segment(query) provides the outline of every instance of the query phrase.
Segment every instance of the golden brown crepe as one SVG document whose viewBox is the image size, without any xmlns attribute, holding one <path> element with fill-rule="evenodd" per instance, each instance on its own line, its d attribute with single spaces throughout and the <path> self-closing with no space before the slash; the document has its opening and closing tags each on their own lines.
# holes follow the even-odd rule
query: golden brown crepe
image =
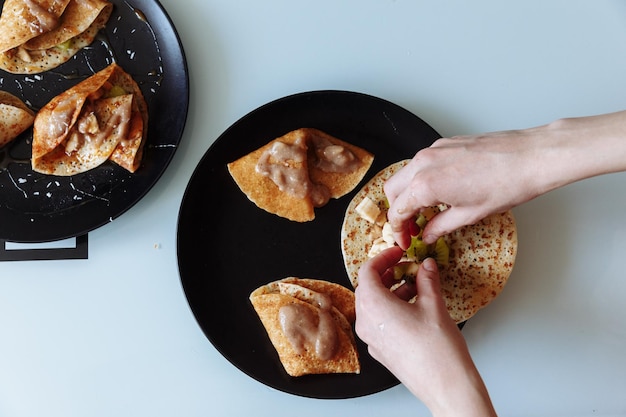
<svg viewBox="0 0 626 417">
<path fill-rule="evenodd" d="M 511 212 L 507 211 L 486 218 L 473 225 L 463 227 L 443 237 L 449 251 L 447 266 L 440 266 L 441 291 L 451 316 L 458 324 L 468 319 L 498 296 L 508 280 L 514 265 L 517 249 L 517 232 L 515 220 Z M 358 286 L 358 270 L 361 264 L 368 259 L 368 255 L 373 243 L 381 234 L 381 221 L 386 220 L 386 207 L 383 186 L 384 182 L 409 161 L 405 160 L 393 164 L 384 169 L 371 179 L 354 197 L 347 208 L 341 230 L 341 245 L 345 268 L 354 287 Z M 356 208 L 366 197 L 377 203 L 382 212 L 376 225 L 358 215 Z M 429 219 L 439 210 L 434 208 L 427 211 Z"/>
<path fill-rule="evenodd" d="M 301 222 L 312 221 L 315 217 L 314 208 L 324 206 L 330 198 L 339 198 L 354 189 L 362 179 L 373 161 L 373 155 L 366 150 L 346 142 L 313 128 L 302 128 L 290 132 L 273 140 L 262 147 L 228 164 L 228 170 L 238 186 L 247 197 L 259 207 L 269 212 L 293 221 Z"/>
<path fill-rule="evenodd" d="M 264 327 L 273 345 L 286 372 L 292 376 L 300 376 L 310 374 L 348 373 L 360 373 L 360 365 L 352 325 L 354 321 L 354 293 L 341 285 L 321 280 L 290 277 L 259 287 L 251 293 L 250 300 Z M 312 332 L 307 339 L 307 328 Z"/>
<path fill-rule="evenodd" d="M 32 125 L 36 114 L 21 100 L 8 92 L 0 91 L 0 147 L 9 143 Z"/>
<path fill-rule="evenodd" d="M 139 87 L 132 77 L 118 65 L 114 63 L 54 98 L 39 111 L 34 122 L 32 153 L 32 167 L 34 171 L 46 174 L 69 176 L 95 168 L 109 159 L 131 172 L 135 172 L 140 164 L 148 126 L 148 112 L 147 105 Z"/>
<path fill-rule="evenodd" d="M 113 4 L 105 0 L 5 0 L 0 17 L 0 68 L 12 73 L 27 74 L 39 73 L 56 67 L 67 61 L 81 49 L 91 44 L 100 30 L 105 27 L 113 9 Z"/>
</svg>

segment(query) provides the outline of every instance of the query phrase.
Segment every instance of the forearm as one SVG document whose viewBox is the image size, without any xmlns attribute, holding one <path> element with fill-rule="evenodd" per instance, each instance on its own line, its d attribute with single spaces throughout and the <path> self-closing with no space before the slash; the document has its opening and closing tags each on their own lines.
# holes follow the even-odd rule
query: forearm
<svg viewBox="0 0 626 417">
<path fill-rule="evenodd" d="M 478 373 L 467 377 L 475 380 L 471 382 L 471 386 L 458 393 L 449 392 L 449 402 L 444 404 L 431 405 L 430 409 L 434 417 L 495 417 L 497 414 L 493 406 L 487 391 Z"/>
<path fill-rule="evenodd" d="M 456 365 L 452 367 L 441 364 L 438 370 L 437 378 L 431 378 L 431 389 L 436 390 L 436 394 L 423 396 L 422 398 L 434 417 L 493 417 L 497 416 L 486 387 L 470 356 L 466 352 L 466 357 L 459 360 L 450 360 Z"/>
<path fill-rule="evenodd" d="M 536 162 L 528 173 L 536 182 L 539 194 L 543 193 L 582 179 L 615 172 L 626 171 L 626 111 L 601 115 L 578 118 L 561 119 L 542 127 L 532 129 L 537 134 L 530 136 L 536 143 L 528 149 L 534 149 Z"/>
</svg>

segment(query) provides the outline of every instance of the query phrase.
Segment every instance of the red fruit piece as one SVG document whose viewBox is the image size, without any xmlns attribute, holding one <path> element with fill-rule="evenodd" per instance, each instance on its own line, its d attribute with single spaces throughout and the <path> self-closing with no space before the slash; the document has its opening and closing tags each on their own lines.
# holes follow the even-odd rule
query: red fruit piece
<svg viewBox="0 0 626 417">
<path fill-rule="evenodd" d="M 413 221 L 409 223 L 409 232 L 411 236 L 418 236 L 421 230 L 421 229 L 419 226 L 415 221 Z"/>
</svg>

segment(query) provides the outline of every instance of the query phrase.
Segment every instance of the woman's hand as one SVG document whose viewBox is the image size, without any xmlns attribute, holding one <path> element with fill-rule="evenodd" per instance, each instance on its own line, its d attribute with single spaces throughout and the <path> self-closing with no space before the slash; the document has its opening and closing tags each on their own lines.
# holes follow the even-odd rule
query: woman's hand
<svg viewBox="0 0 626 417">
<path fill-rule="evenodd" d="M 462 334 L 450 316 L 440 293 L 439 273 L 434 259 L 426 259 L 418 271 L 415 288 L 404 287 L 399 295 L 386 288 L 392 282 L 387 278 L 388 270 L 400 260 L 403 251 L 398 247 L 392 247 L 366 262 L 360 269 L 356 291 L 356 332 L 368 346 L 369 353 L 392 372 L 412 393 L 422 400 L 435 416 L 473 416 L 490 416 L 495 415 L 489 396 L 480 376 L 474 365 Z M 409 303 L 404 300 L 417 292 L 416 303 Z"/>
<path fill-rule="evenodd" d="M 472 224 L 493 213 L 504 211 L 536 196 L 539 192 L 532 173 L 536 168 L 532 164 L 538 160 L 534 154 L 535 148 L 528 145 L 529 139 L 521 132 L 511 131 L 477 136 L 468 136 L 437 140 L 433 145 L 418 152 L 410 162 L 385 183 L 385 192 L 391 206 L 387 214 L 397 242 L 405 250 L 409 244 L 408 224 L 422 208 L 444 204 L 450 208 L 435 216 L 427 225 L 423 235 L 426 243 L 433 243 L 438 237 L 451 232 L 464 225 Z"/>
</svg>

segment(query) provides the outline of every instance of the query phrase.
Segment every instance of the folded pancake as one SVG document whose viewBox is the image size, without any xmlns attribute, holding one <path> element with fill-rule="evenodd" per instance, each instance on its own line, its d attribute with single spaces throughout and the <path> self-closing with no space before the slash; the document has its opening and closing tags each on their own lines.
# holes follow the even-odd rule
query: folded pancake
<svg viewBox="0 0 626 417">
<path fill-rule="evenodd" d="M 34 122 L 35 114 L 22 100 L 9 93 L 4 91 L 0 91 L 0 148 L 10 142 L 31 126 Z"/>
<path fill-rule="evenodd" d="M 105 0 L 5 0 L 0 18 L 0 68 L 12 73 L 27 74 L 39 73 L 56 67 L 67 61 L 79 51 L 93 42 L 98 32 L 105 27 L 113 9 L 113 4 Z"/>
<path fill-rule="evenodd" d="M 90 170 L 110 159 L 130 172 L 135 172 L 140 165 L 148 126 L 148 111 L 146 103 L 139 87 L 132 77 L 118 65 L 114 63 L 55 97 L 38 112 L 34 122 L 31 166 L 34 171 L 46 174 L 65 176 L 73 175 Z"/>
<path fill-rule="evenodd" d="M 446 266 L 440 266 L 441 291 L 451 316 L 457 323 L 463 322 L 471 317 L 479 310 L 487 305 L 501 293 L 512 271 L 517 251 L 517 232 L 515 220 L 511 211 L 492 215 L 472 225 L 465 226 L 443 237 L 449 252 Z M 393 164 L 379 172 L 357 193 L 347 207 L 341 231 L 341 246 L 344 263 L 349 279 L 355 288 L 358 284 L 358 270 L 361 264 L 369 258 L 368 254 L 374 243 L 382 234 L 382 224 L 386 219 L 387 204 L 383 188 L 384 182 L 409 161 L 405 160 Z M 376 203 L 381 211 L 374 223 L 362 217 L 356 207 L 366 198 Z M 426 212 L 429 220 L 440 209 L 432 208 Z"/>
<path fill-rule="evenodd" d="M 366 150 L 341 140 L 316 129 L 302 128 L 290 132 L 273 140 L 262 147 L 228 164 L 228 169 L 235 182 L 245 195 L 261 209 L 293 221 L 301 222 L 312 221 L 315 217 L 314 208 L 323 206 L 332 198 L 338 198 L 346 194 L 356 187 L 370 167 L 374 156 Z"/>
<path fill-rule="evenodd" d="M 250 300 L 266 331 L 270 340 L 277 352 L 281 363 L 287 373 L 294 377 L 311 374 L 350 373 L 360 373 L 360 365 L 352 325 L 354 318 L 354 296 L 353 292 L 337 284 L 317 280 L 292 278 L 277 281 L 258 288 L 251 293 Z M 326 292 L 319 292 L 305 286 L 310 286 Z M 351 317 L 348 319 L 343 311 Z"/>
</svg>

